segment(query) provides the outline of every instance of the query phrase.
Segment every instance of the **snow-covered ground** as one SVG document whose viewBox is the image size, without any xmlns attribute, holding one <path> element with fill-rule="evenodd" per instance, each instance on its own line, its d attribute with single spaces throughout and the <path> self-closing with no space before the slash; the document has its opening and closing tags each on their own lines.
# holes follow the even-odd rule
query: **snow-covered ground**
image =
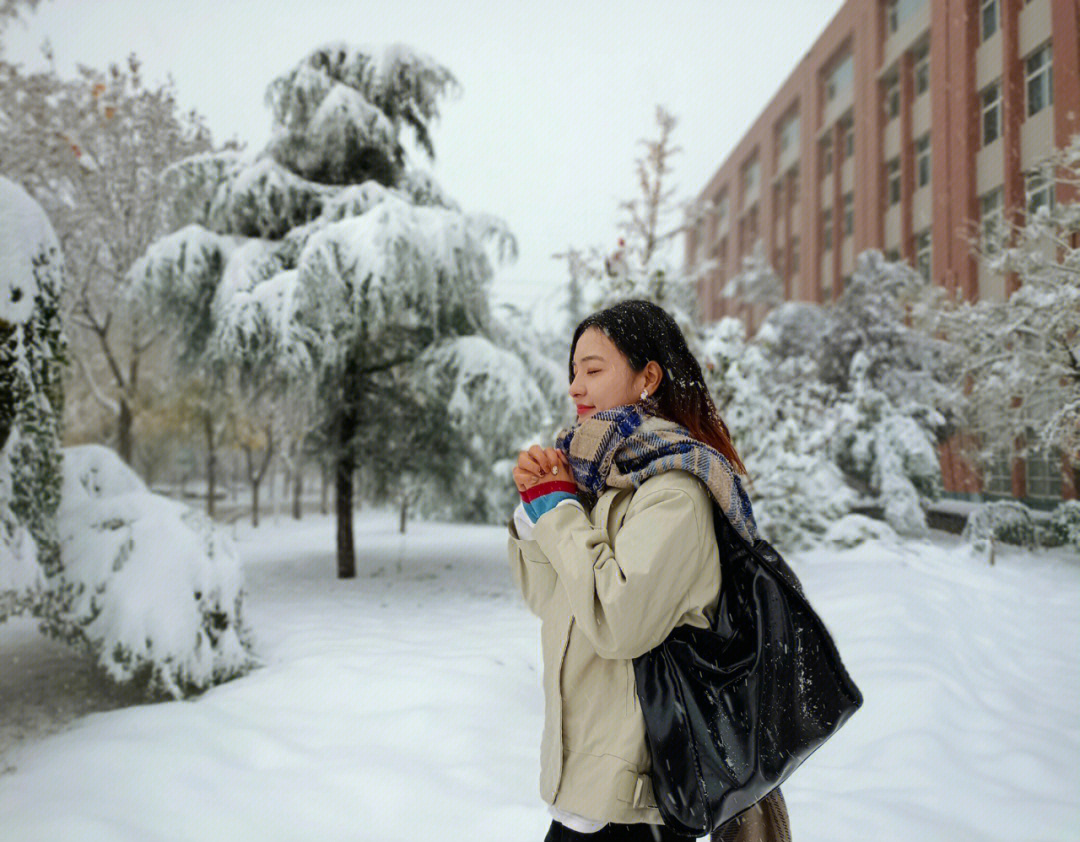
<svg viewBox="0 0 1080 842">
<path fill-rule="evenodd" d="M 427 840 L 541 840 L 550 821 L 537 790 L 542 709 L 538 621 L 526 611 L 508 575 L 504 528 L 415 523 L 400 537 L 393 512 L 364 511 L 358 514 L 359 577 L 345 583 L 334 579 L 333 522 L 324 517 L 235 527 L 248 589 L 246 607 L 265 666 L 191 701 L 130 707 L 78 718 L 61 733 L 23 741 L 0 765 L 0 840 Z M 934 540 L 790 556 L 866 700 L 863 708 L 783 786 L 798 842 L 846 840 L 1077 840 L 1080 830 L 1080 563 L 1063 553 L 999 552 L 995 567 L 969 557 L 953 536 L 934 533 Z M 0 627 L 0 658 L 8 685 L 14 671 L 34 682 L 56 650 L 44 639 L 35 647 L 21 621 Z M 79 692 L 78 683 L 53 681 L 51 693 Z"/>
</svg>

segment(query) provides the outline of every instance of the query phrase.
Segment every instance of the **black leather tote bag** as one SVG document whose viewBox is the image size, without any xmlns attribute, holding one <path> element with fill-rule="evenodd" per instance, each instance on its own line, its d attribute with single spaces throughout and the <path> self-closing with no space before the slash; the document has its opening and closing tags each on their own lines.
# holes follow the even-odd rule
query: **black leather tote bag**
<svg viewBox="0 0 1080 842">
<path fill-rule="evenodd" d="M 677 833 L 695 837 L 706 836 L 778 786 L 862 705 L 862 695 L 845 670 L 831 636 L 805 598 L 798 579 L 774 548 L 760 537 L 751 547 L 713 502 L 714 521 L 722 568 L 719 600 L 713 628 L 677 626 L 663 643 L 634 660 L 634 670 L 652 761 L 651 776 L 656 804 L 666 826 Z"/>
</svg>

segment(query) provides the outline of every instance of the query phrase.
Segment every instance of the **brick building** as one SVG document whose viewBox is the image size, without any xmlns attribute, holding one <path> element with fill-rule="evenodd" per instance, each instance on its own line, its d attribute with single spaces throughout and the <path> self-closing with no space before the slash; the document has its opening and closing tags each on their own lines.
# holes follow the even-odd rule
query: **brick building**
<svg viewBox="0 0 1080 842">
<path fill-rule="evenodd" d="M 1001 220 L 1065 197 L 1056 196 L 1042 159 L 1080 131 L 1080 0 L 847 0 L 699 195 L 714 210 L 686 242 L 687 264 L 714 257 L 721 267 L 699 286 L 699 309 L 707 320 L 736 314 L 754 331 L 768 309 L 724 297 L 720 291 L 760 240 L 790 299 L 822 302 L 838 296 L 859 252 L 872 247 L 909 262 L 959 297 L 1004 299 L 1015 280 L 986 271 L 972 254 L 972 236 L 993 237 Z M 1005 454 L 982 478 L 958 458 L 952 441 L 940 449 L 945 489 L 957 496 L 1003 493 L 1038 504 L 1077 496 L 1058 452 L 1022 461 Z"/>
</svg>

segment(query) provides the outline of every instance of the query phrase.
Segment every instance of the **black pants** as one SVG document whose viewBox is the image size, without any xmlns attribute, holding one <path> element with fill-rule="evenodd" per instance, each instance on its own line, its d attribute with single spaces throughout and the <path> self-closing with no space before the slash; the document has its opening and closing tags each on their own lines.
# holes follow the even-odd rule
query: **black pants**
<svg viewBox="0 0 1080 842">
<path fill-rule="evenodd" d="M 543 842 L 616 842 L 689 842 L 690 837 L 677 835 L 662 825 L 653 825 L 645 823 L 621 824 L 609 823 L 600 830 L 593 833 L 582 833 L 566 827 L 554 819 Z"/>
</svg>

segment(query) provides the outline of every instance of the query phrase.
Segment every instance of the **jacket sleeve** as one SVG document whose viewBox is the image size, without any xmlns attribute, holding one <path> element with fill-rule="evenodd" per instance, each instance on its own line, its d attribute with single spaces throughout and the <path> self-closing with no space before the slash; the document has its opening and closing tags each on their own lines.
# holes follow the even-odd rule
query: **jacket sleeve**
<svg viewBox="0 0 1080 842">
<path fill-rule="evenodd" d="M 535 540 L 528 540 L 519 536 L 514 519 L 508 521 L 508 550 L 512 576 L 530 611 L 537 616 L 542 616 L 557 584 L 557 576 L 549 561 Z"/>
<path fill-rule="evenodd" d="M 629 659 L 639 656 L 664 641 L 686 611 L 688 595 L 702 573 L 705 553 L 702 516 L 703 503 L 685 489 L 669 486 L 649 491 L 636 491 L 612 544 L 605 524 L 594 526 L 583 511 L 566 505 L 543 515 L 534 526 L 534 538 L 568 593 L 571 610 L 581 629 L 601 657 Z"/>
</svg>

